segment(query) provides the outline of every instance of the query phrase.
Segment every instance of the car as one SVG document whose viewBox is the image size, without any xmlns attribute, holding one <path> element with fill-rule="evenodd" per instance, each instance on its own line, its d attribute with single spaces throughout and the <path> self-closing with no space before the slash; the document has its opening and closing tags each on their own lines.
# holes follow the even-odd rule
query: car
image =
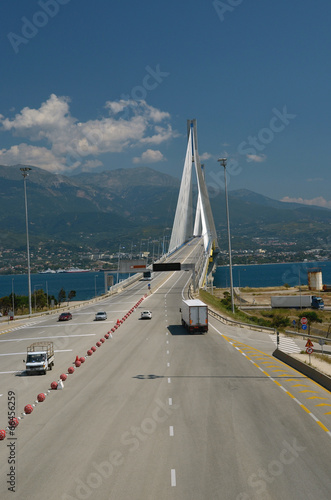
<svg viewBox="0 0 331 500">
<path fill-rule="evenodd" d="M 106 320 L 107 318 L 107 313 L 103 311 L 102 311 L 95 313 L 95 321 L 102 320 Z"/>
<path fill-rule="evenodd" d="M 141 315 L 140 319 L 152 319 L 152 313 L 149 311 L 143 311 L 142 313 L 141 311 Z"/>
<path fill-rule="evenodd" d="M 69 312 L 65 312 L 61 313 L 58 319 L 58 321 L 67 321 L 72 319 L 72 314 Z"/>
</svg>

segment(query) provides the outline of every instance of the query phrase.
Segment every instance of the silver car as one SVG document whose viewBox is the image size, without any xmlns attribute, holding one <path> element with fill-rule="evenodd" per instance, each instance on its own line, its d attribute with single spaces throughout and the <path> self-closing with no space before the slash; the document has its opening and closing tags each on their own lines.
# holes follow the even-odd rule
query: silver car
<svg viewBox="0 0 331 500">
<path fill-rule="evenodd" d="M 141 319 L 152 319 L 152 313 L 149 311 L 145 311 L 141 312 Z"/>
<path fill-rule="evenodd" d="M 107 318 L 107 313 L 103 311 L 99 311 L 101 312 L 96 313 L 95 317 L 95 321 L 102 320 L 106 320 Z"/>
</svg>

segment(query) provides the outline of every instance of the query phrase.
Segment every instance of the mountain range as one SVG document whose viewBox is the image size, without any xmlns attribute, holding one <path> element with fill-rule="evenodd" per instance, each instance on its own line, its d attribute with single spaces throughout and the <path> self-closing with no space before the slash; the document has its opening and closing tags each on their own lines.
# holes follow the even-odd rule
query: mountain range
<svg viewBox="0 0 331 500">
<path fill-rule="evenodd" d="M 62 246 L 69 245 L 103 251 L 118 248 L 118 241 L 129 241 L 149 237 L 161 237 L 166 229 L 172 227 L 180 183 L 179 179 L 146 167 L 111 170 L 100 173 L 83 173 L 73 176 L 56 175 L 36 167 L 31 167 L 27 181 L 27 189 L 30 241 L 32 246 L 44 242 Z M 331 222 L 331 210 L 322 208 L 278 201 L 245 189 L 229 191 L 229 201 L 232 235 L 240 240 L 244 237 L 249 239 L 261 236 L 284 239 L 294 237 L 298 240 L 309 242 L 328 241 Z M 20 169 L 22 165 L 0 167 L 0 250 L 7 247 L 18 249 L 25 246 L 25 214 L 23 178 Z M 224 191 L 220 191 L 211 197 L 211 204 L 217 231 L 221 233 L 221 241 L 226 227 L 226 221 Z"/>
</svg>

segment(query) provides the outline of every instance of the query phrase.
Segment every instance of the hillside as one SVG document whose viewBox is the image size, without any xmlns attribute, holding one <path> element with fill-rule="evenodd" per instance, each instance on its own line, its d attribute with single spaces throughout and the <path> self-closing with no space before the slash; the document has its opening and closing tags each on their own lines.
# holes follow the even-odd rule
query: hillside
<svg viewBox="0 0 331 500">
<path fill-rule="evenodd" d="M 55 175 L 35 167 L 31 171 L 27 181 L 30 241 L 32 245 L 48 244 L 64 246 L 68 245 L 97 250 L 115 249 L 119 240 L 126 241 L 154 236 L 158 237 L 164 235 L 164 229 L 172 226 L 178 196 L 179 180 L 146 167 L 113 170 L 100 173 L 85 173 L 70 177 Z M 235 246 L 251 245 L 252 237 L 277 238 L 283 241 L 294 239 L 307 248 L 316 248 L 320 242 L 328 242 L 331 225 L 331 210 L 308 206 L 281 202 L 247 190 L 243 189 L 229 192 L 231 228 Z M 18 166 L 0 166 L 0 223 L 1 227 L 0 248 L 25 248 L 25 217 L 23 179 Z M 222 191 L 210 200 L 217 230 L 220 234 L 220 245 L 226 247 L 225 241 L 226 221 L 224 192 Z"/>
</svg>

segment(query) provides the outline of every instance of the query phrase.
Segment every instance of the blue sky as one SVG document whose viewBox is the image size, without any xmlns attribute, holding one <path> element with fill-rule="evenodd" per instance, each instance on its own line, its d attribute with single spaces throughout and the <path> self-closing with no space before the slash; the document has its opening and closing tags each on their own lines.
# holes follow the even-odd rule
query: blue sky
<svg viewBox="0 0 331 500">
<path fill-rule="evenodd" d="M 329 138 L 330 130 L 330 37 L 331 3 L 327 0 L 223 0 L 167 1 L 151 0 L 116 2 L 97 0 L 17 0 L 2 2 L 0 8 L 0 53 L 1 57 L 0 102 L 0 164 L 11 165 L 25 163 L 68 175 L 88 171 L 147 166 L 180 178 L 186 150 L 186 119 L 197 118 L 199 151 L 205 165 L 207 182 L 214 187 L 222 184 L 217 157 L 228 157 L 229 190 L 246 188 L 273 198 L 331 207 Z"/>
</svg>

